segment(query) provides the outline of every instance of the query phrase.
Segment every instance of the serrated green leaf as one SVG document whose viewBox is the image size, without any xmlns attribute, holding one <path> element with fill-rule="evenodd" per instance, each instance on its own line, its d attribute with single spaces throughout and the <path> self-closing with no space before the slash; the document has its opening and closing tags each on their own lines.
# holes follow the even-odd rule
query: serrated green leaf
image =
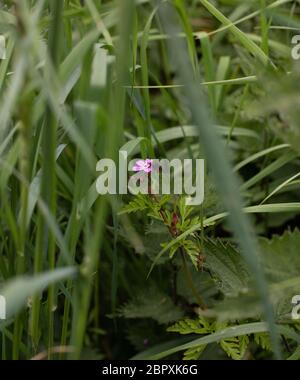
<svg viewBox="0 0 300 380">
<path fill-rule="evenodd" d="M 214 331 L 213 324 L 209 323 L 208 320 L 200 316 L 196 319 L 187 318 L 185 319 L 177 322 L 172 326 L 167 329 L 167 331 L 172 332 L 177 332 L 181 334 L 193 334 L 191 333 L 200 334 L 206 334 L 211 332 Z"/>
<path fill-rule="evenodd" d="M 247 347 L 249 343 L 249 339 L 247 335 L 245 335 L 238 337 L 234 337 L 226 339 L 220 341 L 220 345 L 221 347 L 226 353 L 229 357 L 235 360 L 240 360 L 244 357 Z"/>
<path fill-rule="evenodd" d="M 212 241 L 207 239 L 205 242 L 206 262 L 208 267 L 216 280 L 218 286 L 223 293 L 227 295 L 234 295 L 247 290 L 249 286 L 250 275 L 246 267 L 245 262 L 239 252 L 234 247 L 229 244 L 225 245 L 219 240 Z"/>
<path fill-rule="evenodd" d="M 254 335 L 254 340 L 256 343 L 256 344 L 260 346 L 265 350 L 271 351 L 272 349 L 269 334 L 265 333 L 257 333 L 255 334 Z"/>
<path fill-rule="evenodd" d="M 129 319 L 138 318 L 150 318 L 156 320 L 160 324 L 164 324 L 172 322 L 179 319 L 183 316 L 183 312 L 178 306 L 174 305 L 173 301 L 168 295 L 163 293 L 154 286 L 151 286 L 139 292 L 139 294 L 126 304 L 120 308 L 118 314 L 123 317 Z"/>
</svg>

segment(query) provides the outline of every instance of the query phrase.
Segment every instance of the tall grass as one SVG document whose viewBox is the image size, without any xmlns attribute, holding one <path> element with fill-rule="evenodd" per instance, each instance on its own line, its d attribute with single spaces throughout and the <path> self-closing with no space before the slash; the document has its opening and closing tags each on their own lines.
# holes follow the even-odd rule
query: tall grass
<svg viewBox="0 0 300 380">
<path fill-rule="evenodd" d="M 271 191 L 261 194 L 250 193 L 254 186 L 260 186 L 286 165 L 298 165 L 298 153 L 274 134 L 264 146 L 260 144 L 263 135 L 272 133 L 267 127 L 248 125 L 239 126 L 243 109 L 253 86 L 257 85 L 263 72 L 267 81 L 279 72 L 286 53 L 280 44 L 271 42 L 271 20 L 284 20 L 291 2 L 282 0 L 271 3 L 261 0 L 245 6 L 233 0 L 236 10 L 227 17 L 226 7 L 204 0 L 198 2 L 199 23 L 208 20 L 201 30 L 194 31 L 189 10 L 192 2 L 124 0 L 109 1 L 79 0 L 0 1 L 0 32 L 6 36 L 7 58 L 0 61 L 0 274 L 1 292 L 7 298 L 7 320 L 0 322 L 2 342 L 2 359 L 29 358 L 46 349 L 49 359 L 57 357 L 52 347 L 60 346 L 60 358 L 81 359 L 89 348 L 94 351 L 101 346 L 106 358 L 122 357 L 123 335 L 115 345 L 105 338 L 115 339 L 115 331 L 125 333 L 126 329 L 115 319 L 121 304 L 133 295 L 134 289 L 146 284 L 148 273 L 170 247 L 197 231 L 205 238 L 206 227 L 229 216 L 230 228 L 250 271 L 264 309 L 265 322 L 245 323 L 188 343 L 160 346 L 135 357 L 161 358 L 204 343 L 216 342 L 222 336 L 230 337 L 253 333 L 270 332 L 274 357 L 281 358 L 280 334 L 296 337 L 276 322 L 263 269 L 258 261 L 257 231 L 247 214 L 257 214 L 300 213 L 299 199 L 290 196 L 287 201 L 264 204 L 291 185 L 299 187 L 295 172 L 275 183 Z M 206 215 L 206 209 L 196 209 L 202 220 L 156 252 L 154 261 L 149 263 L 143 255 L 143 233 L 133 217 L 118 215 L 125 198 L 117 196 L 98 196 L 95 187 L 97 160 L 104 157 L 116 160 L 121 146 L 132 155 L 139 153 L 142 157 L 172 157 L 178 138 L 183 140 L 182 150 L 192 157 L 195 151 L 206 159 L 222 204 L 221 211 Z M 241 89 L 243 97 L 230 120 L 225 99 L 237 89 Z M 241 170 L 260 159 L 260 170 L 243 180 Z M 233 166 L 231 159 L 239 142 L 247 140 L 245 151 Z M 159 268 L 150 274 L 159 285 L 165 276 Z M 223 46 L 227 47 L 220 54 L 216 51 Z M 290 18 L 299 27 L 298 19 Z M 259 147 L 254 153 L 251 145 Z"/>
</svg>

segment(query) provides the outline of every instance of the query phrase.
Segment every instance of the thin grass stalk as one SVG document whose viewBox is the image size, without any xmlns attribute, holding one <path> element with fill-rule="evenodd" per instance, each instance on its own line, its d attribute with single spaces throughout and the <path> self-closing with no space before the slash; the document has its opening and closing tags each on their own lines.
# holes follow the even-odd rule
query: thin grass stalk
<svg viewBox="0 0 300 380">
<path fill-rule="evenodd" d="M 19 161 L 19 169 L 22 176 L 27 179 L 29 178 L 29 161 L 30 131 L 31 119 L 30 115 L 31 101 L 27 93 L 20 102 L 19 107 L 19 118 L 20 116 L 19 131 L 20 152 Z M 15 270 L 16 275 L 20 275 L 25 272 L 26 250 L 26 243 L 27 227 L 26 223 L 28 203 L 28 188 L 22 183 L 19 184 L 21 199 L 21 206 L 22 210 L 20 219 L 18 223 L 18 230 L 16 244 L 16 249 L 17 253 L 16 257 Z M 13 339 L 12 356 L 13 360 L 18 360 L 20 355 L 21 338 L 23 333 L 25 314 L 20 312 L 15 319 L 13 334 Z M 19 26 L 20 39 L 19 37 L 18 46 L 20 49 L 20 54 L 24 54 L 24 42 L 23 38 L 25 32 L 23 28 Z M 27 65 L 24 59 L 23 84 L 23 91 L 26 92 L 26 68 Z M 15 60 L 23 61 L 22 57 L 18 55 Z"/>
<path fill-rule="evenodd" d="M 50 106 L 47 106 L 45 123 L 43 129 L 43 142 L 42 146 L 43 152 L 43 166 L 41 190 L 43 200 L 54 217 L 56 213 L 56 184 L 55 161 L 57 125 L 57 121 L 51 110 Z M 55 240 L 53 235 L 51 234 L 43 216 L 39 212 L 38 223 L 37 238 L 34 265 L 35 274 L 41 271 L 43 267 L 43 258 L 48 256 L 50 270 L 55 268 Z M 59 0 L 55 0 L 50 4 L 51 24 L 49 34 L 49 45 L 48 54 L 50 62 L 48 64 L 52 65 L 56 69 L 59 61 L 59 47 L 61 24 L 61 15 L 64 3 Z M 47 345 L 50 353 L 53 345 L 53 315 L 55 300 L 55 289 L 54 285 L 49 288 L 48 299 L 48 340 Z M 35 349 L 37 348 L 39 340 L 39 317 L 41 304 L 39 296 L 35 296 L 32 308 L 32 341 Z"/>
<path fill-rule="evenodd" d="M 22 176 L 28 181 L 30 174 L 30 147 L 31 125 L 31 114 L 30 110 L 32 106 L 32 98 L 31 94 L 27 94 L 20 104 L 20 116 L 21 120 L 20 127 L 20 155 L 19 170 Z M 21 199 L 21 211 L 19 223 L 19 248 L 17 258 L 17 263 L 16 274 L 20 275 L 24 273 L 26 269 L 26 260 L 28 260 L 26 252 L 27 232 L 28 232 L 27 223 L 28 197 L 28 186 L 22 182 L 20 183 Z M 16 319 L 14 333 L 14 338 L 13 359 L 19 359 L 19 351 L 24 324 L 22 323 L 26 317 L 25 313 L 21 313 Z"/>
</svg>

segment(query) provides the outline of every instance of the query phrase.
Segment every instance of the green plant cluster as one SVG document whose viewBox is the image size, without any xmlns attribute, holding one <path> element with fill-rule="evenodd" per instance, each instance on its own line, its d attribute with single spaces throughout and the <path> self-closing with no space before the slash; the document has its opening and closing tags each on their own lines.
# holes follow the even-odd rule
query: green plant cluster
<svg viewBox="0 0 300 380">
<path fill-rule="evenodd" d="M 300 293 L 300 189 L 299 62 L 292 57 L 292 38 L 300 29 L 300 4 L 295 0 L 0 0 L 0 35 L 5 37 L 6 59 L 0 59 L 0 294 L 6 299 L 6 320 L 0 320 L 0 356 L 2 360 L 39 358 L 58 359 L 208 359 L 261 360 L 279 358 L 300 360 L 300 321 L 292 318 L 293 297 Z M 117 160 L 119 150 L 125 151 L 130 159 L 205 159 L 205 196 L 202 206 L 186 206 L 185 195 L 98 195 L 96 163 L 102 158 Z"/>
</svg>

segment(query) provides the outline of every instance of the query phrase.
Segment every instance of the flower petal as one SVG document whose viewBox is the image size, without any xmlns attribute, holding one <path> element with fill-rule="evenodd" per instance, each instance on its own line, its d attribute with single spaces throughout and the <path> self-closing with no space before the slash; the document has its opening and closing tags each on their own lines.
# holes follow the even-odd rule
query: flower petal
<svg viewBox="0 0 300 380">
<path fill-rule="evenodd" d="M 142 169 L 139 165 L 135 164 L 132 169 L 134 171 L 141 171 Z"/>
</svg>

